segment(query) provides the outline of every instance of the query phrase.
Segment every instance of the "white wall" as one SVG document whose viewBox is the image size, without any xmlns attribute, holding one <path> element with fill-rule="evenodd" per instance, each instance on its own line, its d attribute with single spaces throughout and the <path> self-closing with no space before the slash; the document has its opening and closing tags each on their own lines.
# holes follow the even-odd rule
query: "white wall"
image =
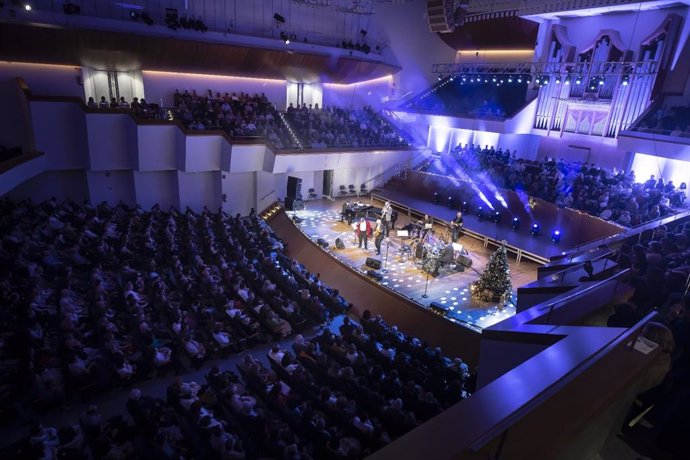
<svg viewBox="0 0 690 460">
<path fill-rule="evenodd" d="M 47 64 L 41 64 L 10 62 L 0 62 L 0 81 L 12 78 L 20 77 L 24 79 L 33 95 L 73 96 L 83 98 L 84 94 L 83 90 L 83 86 L 78 83 L 81 79 L 81 71 L 79 67 Z"/>
<path fill-rule="evenodd" d="M 213 171 L 221 169 L 222 152 L 224 144 L 228 143 L 224 137 L 217 135 L 190 135 L 186 136 L 186 158 L 184 168 L 185 171 L 190 172 Z"/>
<path fill-rule="evenodd" d="M 21 200 L 30 198 L 36 202 L 44 201 L 54 197 L 59 201 L 70 199 L 78 203 L 90 200 L 85 170 L 66 170 L 54 171 L 48 171 L 27 180 L 6 195 L 15 200 Z"/>
<path fill-rule="evenodd" d="M 136 198 L 136 202 L 142 206 L 142 208 L 147 210 L 156 204 L 160 205 L 161 209 L 166 210 L 172 206 L 179 207 L 179 199 L 177 179 L 178 179 L 177 171 L 167 171 L 145 172 L 134 171 L 133 175 Z"/>
<path fill-rule="evenodd" d="M 155 126 L 141 125 L 137 127 L 138 155 L 138 162 L 137 169 L 141 171 L 152 171 L 175 170 L 178 168 L 177 162 L 178 136 L 184 137 L 180 130 L 177 126 Z"/>
<path fill-rule="evenodd" d="M 377 12 L 376 17 L 377 23 L 383 28 L 389 42 L 390 50 L 397 60 L 402 70 L 394 76 L 394 99 L 402 98 L 409 93 L 409 98 L 421 92 L 435 81 L 436 76 L 431 73 L 432 65 L 436 63 L 454 63 L 456 51 L 444 43 L 437 34 L 430 31 L 425 17 L 426 11 L 426 2 L 421 1 L 405 2 L 396 2 L 387 3 L 377 2 L 376 6 Z"/>
<path fill-rule="evenodd" d="M 239 213 L 246 216 L 252 208 L 256 208 L 256 173 L 252 172 L 236 173 L 229 173 L 223 172 L 221 175 L 221 183 L 222 193 L 225 199 L 222 204 L 223 210 L 233 215 Z"/>
<path fill-rule="evenodd" d="M 136 197 L 133 174 L 133 171 L 108 171 L 104 172 L 98 171 L 87 171 L 86 175 L 88 183 L 90 201 L 94 204 L 97 204 L 105 201 L 112 205 L 122 201 L 128 206 L 132 206 L 136 204 Z"/>
<path fill-rule="evenodd" d="M 334 84 L 324 83 L 323 105 L 350 108 L 360 108 L 364 106 L 371 106 L 376 109 L 389 105 L 391 100 L 394 96 L 394 76 L 387 76 L 371 80 L 350 84 Z"/>
<path fill-rule="evenodd" d="M 47 169 L 85 169 L 88 164 L 88 146 L 86 132 L 86 123 L 84 111 L 79 105 L 71 102 L 51 102 L 31 101 L 30 106 L 36 149 L 47 154 Z"/>
<path fill-rule="evenodd" d="M 179 201 L 180 209 L 183 210 L 188 207 L 195 211 L 201 211 L 204 206 L 208 206 L 211 210 L 218 210 L 221 206 L 221 179 L 219 171 L 213 172 L 197 172 L 189 173 L 178 171 Z"/>
<path fill-rule="evenodd" d="M 197 74 L 150 71 L 144 70 L 143 75 L 143 84 L 148 102 L 162 103 L 163 106 L 169 107 L 173 105 L 173 96 L 176 90 L 182 92 L 196 90 L 198 94 L 205 95 L 209 89 L 215 94 L 219 92 L 223 93 L 244 92 L 251 95 L 265 93 L 268 99 L 280 109 L 286 108 L 286 91 L 287 83 L 283 80 L 278 80 L 251 78 Z"/>
<path fill-rule="evenodd" d="M 87 113 L 86 118 L 90 163 L 90 169 L 96 171 L 121 170 L 130 170 L 135 168 L 137 159 L 137 125 L 130 114 L 115 114 Z"/>
</svg>

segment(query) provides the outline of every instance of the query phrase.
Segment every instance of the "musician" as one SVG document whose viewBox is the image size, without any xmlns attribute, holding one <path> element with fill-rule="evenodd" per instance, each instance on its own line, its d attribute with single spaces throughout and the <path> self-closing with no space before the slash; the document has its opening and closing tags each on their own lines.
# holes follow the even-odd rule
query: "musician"
<svg viewBox="0 0 690 460">
<path fill-rule="evenodd" d="M 431 227 L 428 228 L 426 227 L 433 224 L 433 219 L 429 216 L 425 214 L 423 218 L 419 223 L 420 226 L 419 235 L 423 240 L 426 237 L 431 228 Z"/>
<path fill-rule="evenodd" d="M 464 220 L 461 211 L 458 211 L 456 215 L 453 219 L 450 224 L 452 232 L 452 242 L 457 242 L 462 234 L 464 224 Z"/>
<path fill-rule="evenodd" d="M 349 201 L 345 201 L 342 206 L 341 213 L 341 223 L 345 220 L 347 220 L 348 225 L 351 225 L 352 221 L 352 212 L 350 208 L 350 204 L 351 205 Z"/>
<path fill-rule="evenodd" d="M 392 226 L 392 215 L 393 211 L 390 202 L 386 201 L 382 209 L 382 218 L 384 226 L 384 235 L 387 237 Z"/>
<path fill-rule="evenodd" d="M 368 250 L 368 238 L 372 233 L 372 228 L 370 222 L 363 217 L 362 217 L 357 225 L 355 229 L 359 245 L 358 247 L 361 248 L 362 246 L 362 242 L 364 242 L 364 248 Z"/>
<path fill-rule="evenodd" d="M 381 254 L 381 244 L 384 238 L 383 222 L 379 218 L 376 222 L 376 226 L 374 230 L 374 236 L 375 240 L 374 241 L 376 249 L 376 254 L 379 255 Z"/>
</svg>

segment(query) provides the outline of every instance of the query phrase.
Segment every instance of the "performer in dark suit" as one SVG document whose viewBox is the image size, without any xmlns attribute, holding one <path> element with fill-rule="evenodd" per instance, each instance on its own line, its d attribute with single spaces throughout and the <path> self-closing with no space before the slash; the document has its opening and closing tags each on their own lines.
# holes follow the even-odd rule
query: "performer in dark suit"
<svg viewBox="0 0 690 460">
<path fill-rule="evenodd" d="M 352 215 L 350 207 L 350 203 L 349 201 L 345 201 L 342 206 L 341 213 L 341 221 L 342 223 L 345 219 L 347 222 L 349 226 L 351 223 L 351 215 Z"/>
<path fill-rule="evenodd" d="M 452 232 L 452 242 L 457 242 L 460 237 L 462 233 L 464 222 L 461 211 L 458 211 L 456 215 L 450 224 Z"/>
<path fill-rule="evenodd" d="M 371 234 L 372 230 L 370 222 L 363 217 L 362 217 L 357 225 L 356 229 L 356 233 L 358 240 L 359 244 L 359 248 L 361 248 L 364 242 L 364 248 L 368 250 L 368 238 Z"/>
</svg>

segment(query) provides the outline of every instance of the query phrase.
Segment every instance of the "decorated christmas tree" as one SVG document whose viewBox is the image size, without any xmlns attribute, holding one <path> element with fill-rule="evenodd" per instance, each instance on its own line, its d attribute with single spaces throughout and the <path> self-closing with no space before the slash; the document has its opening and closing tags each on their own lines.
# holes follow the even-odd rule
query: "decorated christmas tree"
<svg viewBox="0 0 690 460">
<path fill-rule="evenodd" d="M 492 254 L 485 270 L 481 275 L 478 281 L 474 282 L 470 287 L 472 295 L 477 299 L 488 302 L 500 302 L 503 304 L 510 299 L 512 292 L 512 287 L 506 250 L 505 243 Z"/>
</svg>

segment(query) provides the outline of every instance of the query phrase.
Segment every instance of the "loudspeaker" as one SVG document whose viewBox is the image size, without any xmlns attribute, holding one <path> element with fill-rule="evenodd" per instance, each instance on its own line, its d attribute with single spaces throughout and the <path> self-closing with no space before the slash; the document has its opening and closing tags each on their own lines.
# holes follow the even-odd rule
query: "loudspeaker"
<svg viewBox="0 0 690 460">
<path fill-rule="evenodd" d="M 302 188 L 302 179 L 296 177 L 288 176 L 287 189 L 287 196 L 295 198 L 301 198 L 302 194 L 301 190 Z"/>
<path fill-rule="evenodd" d="M 368 276 L 378 281 L 380 281 L 383 279 L 383 275 L 379 272 L 376 270 L 368 270 L 367 273 Z"/>
<path fill-rule="evenodd" d="M 470 258 L 463 255 L 459 255 L 456 260 L 457 263 L 466 268 L 470 268 L 471 267 L 473 262 Z"/>
<path fill-rule="evenodd" d="M 380 269 L 382 265 L 382 264 L 381 260 L 368 257 L 367 256 L 366 262 L 366 266 L 369 267 L 376 269 Z"/>
<path fill-rule="evenodd" d="M 430 31 L 442 33 L 448 33 L 454 31 L 455 21 L 454 2 L 451 0 L 427 0 L 427 18 Z"/>
<path fill-rule="evenodd" d="M 288 196 L 285 199 L 285 206 L 286 210 L 292 211 L 296 211 L 303 210 L 304 208 L 304 204 L 302 200 L 294 197 Z"/>
<path fill-rule="evenodd" d="M 335 245 L 338 250 L 342 250 L 345 249 L 345 246 L 341 239 L 338 236 L 335 241 Z"/>
<path fill-rule="evenodd" d="M 321 238 L 318 238 L 317 240 L 317 244 L 324 249 L 327 249 L 329 245 L 329 243 L 325 240 Z"/>
<path fill-rule="evenodd" d="M 435 313 L 442 316 L 448 316 L 449 311 L 448 307 L 442 304 L 435 302 L 431 302 L 429 306 L 430 310 Z"/>
</svg>

